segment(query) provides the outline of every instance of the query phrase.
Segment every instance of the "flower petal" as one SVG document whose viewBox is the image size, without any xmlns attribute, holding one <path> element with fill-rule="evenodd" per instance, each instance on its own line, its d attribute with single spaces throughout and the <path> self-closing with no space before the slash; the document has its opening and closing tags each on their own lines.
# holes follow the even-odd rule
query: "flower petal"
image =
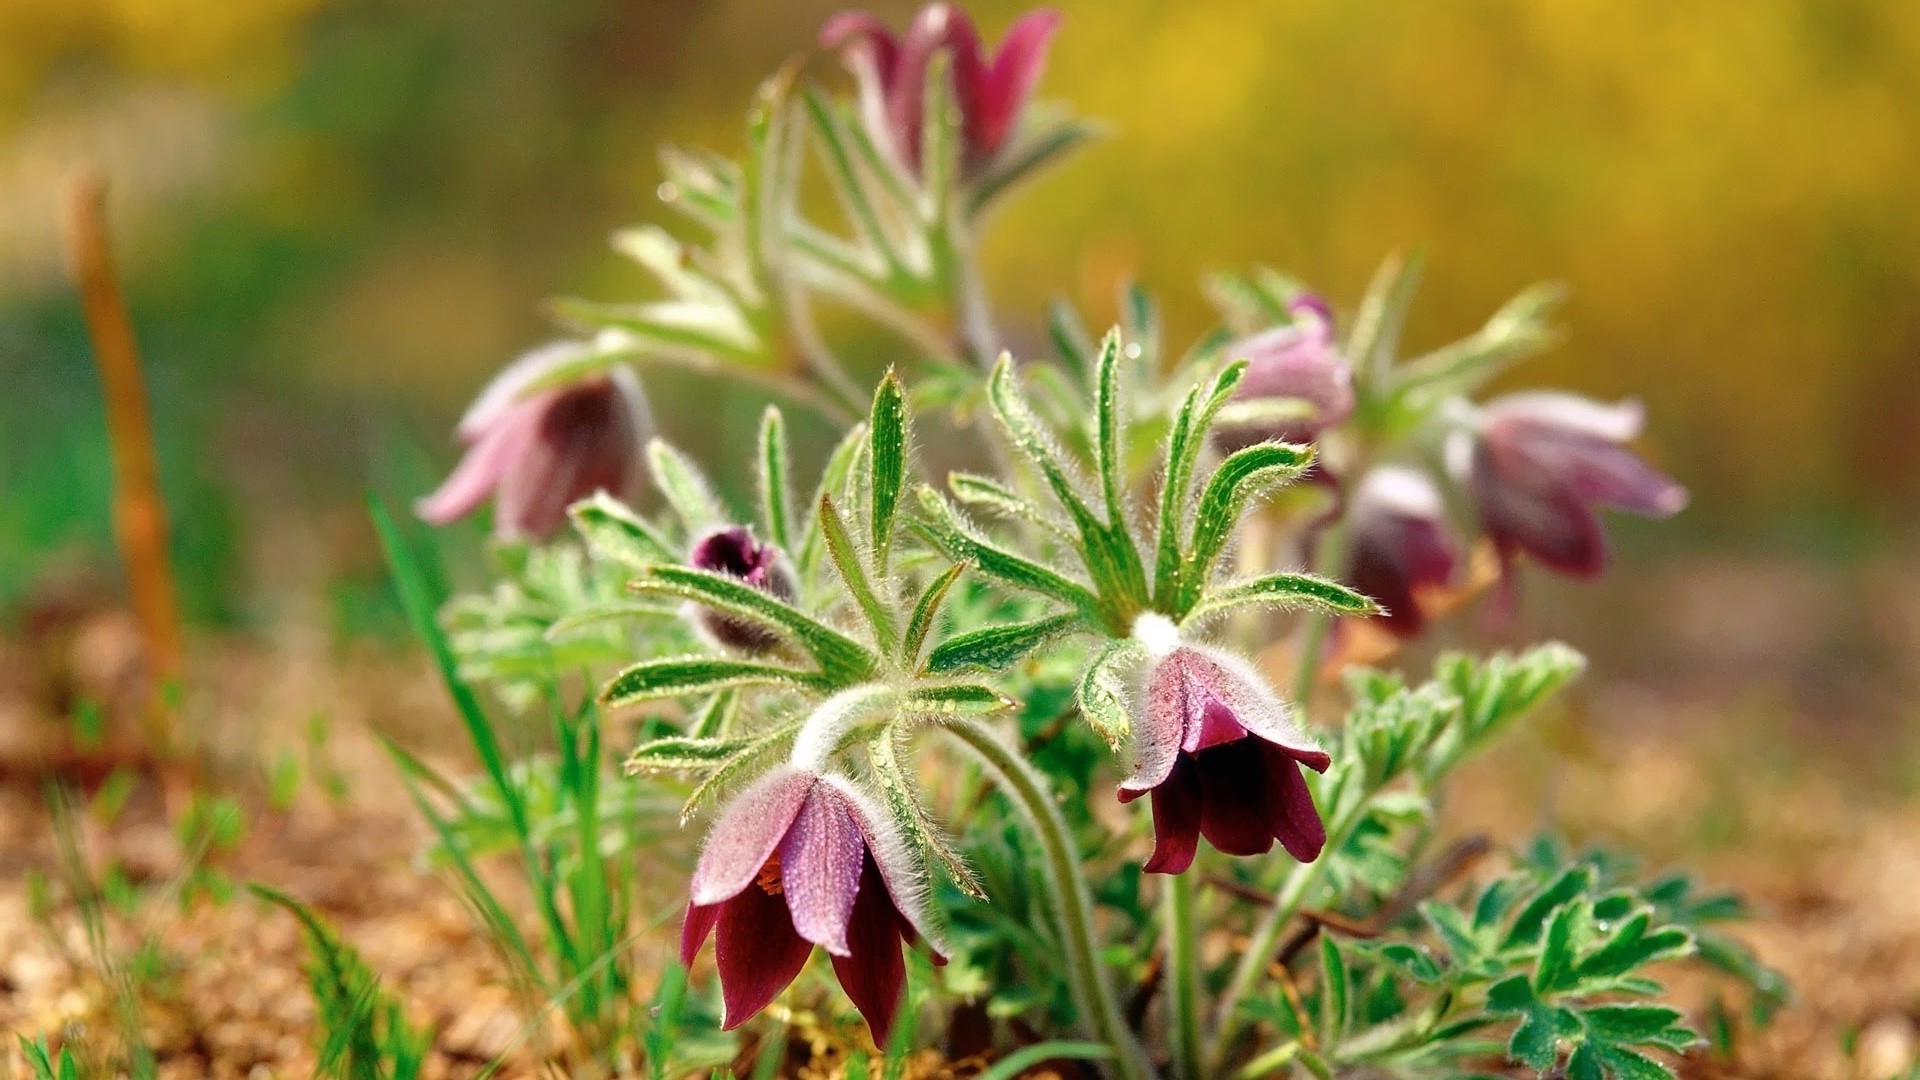
<svg viewBox="0 0 1920 1080">
<path fill-rule="evenodd" d="M 1245 739 L 1238 742 L 1214 747 L 1197 754 L 1193 759 L 1201 794 L 1200 832 L 1219 852 L 1240 856 L 1263 854 L 1271 849 L 1274 841 L 1273 829 L 1272 796 L 1279 794 L 1270 788 L 1266 760 L 1266 745 L 1257 740 Z"/>
<path fill-rule="evenodd" d="M 445 526 L 473 512 L 493 494 L 513 462 L 534 437 L 532 418 L 529 414 L 524 416 L 510 415 L 477 436 L 447 480 L 434 492 L 415 503 L 415 513 L 430 524 Z"/>
<path fill-rule="evenodd" d="M 838 956 L 848 953 L 848 920 L 853 909 L 866 854 L 864 838 L 844 799 L 833 786 L 816 784 L 806 798 L 779 849 L 782 884 L 795 930 L 804 938 Z"/>
<path fill-rule="evenodd" d="M 887 1043 L 905 990 L 905 972 L 902 943 L 905 921 L 891 901 L 888 889 L 876 862 L 866 857 L 859 872 L 858 890 L 852 910 L 846 955 L 832 955 L 831 961 L 841 987 L 867 1021 L 875 1043 L 883 1048 Z"/>
<path fill-rule="evenodd" d="M 1252 735 L 1288 749 L 1299 761 L 1320 763 L 1311 767 L 1322 770 L 1330 760 L 1315 740 L 1296 723 L 1289 708 L 1271 689 L 1264 678 L 1245 660 L 1231 653 L 1210 646 L 1192 645 L 1182 648 L 1194 655 L 1187 668 L 1194 678 L 1201 679 L 1208 692 L 1230 710 L 1235 720 Z"/>
<path fill-rule="evenodd" d="M 1473 489 L 1480 512 L 1482 528 L 1504 555 L 1523 550 L 1551 569 L 1575 577 L 1591 577 L 1600 573 L 1607 563 L 1607 543 L 1596 515 L 1576 496 L 1568 490 L 1531 488 L 1504 483 L 1476 464 Z"/>
<path fill-rule="evenodd" d="M 638 471 L 641 432 L 635 428 L 632 413 L 611 378 L 598 378 L 532 399 L 527 405 L 538 410 L 537 435 L 508 466 L 497 492 L 496 523 L 508 535 L 547 537 L 566 524 L 566 509 L 577 501 L 602 490 L 623 497 Z"/>
<path fill-rule="evenodd" d="M 1177 648 L 1147 666 L 1132 700 L 1134 717 L 1130 748 L 1132 762 L 1128 777 L 1120 785 L 1123 791 L 1139 793 L 1156 788 L 1172 774 L 1191 721 L 1198 718 L 1182 665 L 1169 662 L 1182 651 Z"/>
<path fill-rule="evenodd" d="M 716 951 L 724 1004 L 723 1028 L 731 1030 L 759 1013 L 793 981 L 809 957 L 813 946 L 795 931 L 783 898 L 758 887 L 747 888 L 720 906 Z"/>
<path fill-rule="evenodd" d="M 973 135 L 980 160 L 990 159 L 1002 149 L 1016 127 L 1021 113 L 1034 91 L 1044 70 L 1051 42 L 1063 18 L 1056 9 L 1042 8 L 1025 13 L 1010 27 L 986 75 L 977 100 Z"/>
<path fill-rule="evenodd" d="M 1638 437 L 1644 425 L 1644 409 L 1639 402 L 1630 399 L 1611 404 L 1600 402 L 1570 393 L 1550 391 L 1534 391 L 1506 395 L 1488 402 L 1484 409 L 1489 426 L 1510 420 L 1583 434 L 1615 443 L 1623 443 Z"/>
<path fill-rule="evenodd" d="M 708 836 L 690 883 L 691 900 L 698 905 L 715 904 L 740 894 L 757 877 L 789 829 L 819 777 L 781 765 L 743 791 L 717 819 Z"/>
<path fill-rule="evenodd" d="M 928 942 L 938 964 L 944 964 L 949 949 L 929 907 L 929 889 L 924 865 L 910 843 L 873 799 L 841 776 L 831 775 L 822 780 L 843 796 L 863 834 L 869 854 L 884 882 L 891 903 L 912 931 Z"/>
<path fill-rule="evenodd" d="M 556 367 L 569 363 L 592 351 L 590 344 L 577 341 L 559 341 L 527 351 L 497 373 L 463 415 L 456 427 L 456 434 L 464 441 L 473 442 L 525 397 L 527 389 Z"/>
<path fill-rule="evenodd" d="M 1275 815 L 1271 820 L 1273 835 L 1292 856 L 1302 862 L 1312 862 L 1321 854 L 1326 842 L 1325 828 L 1301 769 L 1300 763 L 1279 748 L 1270 746 L 1262 748 L 1268 771 L 1268 788 Z"/>
<path fill-rule="evenodd" d="M 690 903 L 683 918 L 680 955 L 683 966 L 691 967 L 699 951 L 713 930 L 719 918 L 721 905 L 700 905 Z"/>
<path fill-rule="evenodd" d="M 1182 759 L 1167 780 L 1152 791 L 1152 813 L 1155 841 L 1154 851 L 1142 868 L 1146 873 L 1182 874 L 1189 868 L 1196 854 L 1200 833 L 1203 795 L 1199 785 L 1198 773 L 1191 760 Z"/>
</svg>

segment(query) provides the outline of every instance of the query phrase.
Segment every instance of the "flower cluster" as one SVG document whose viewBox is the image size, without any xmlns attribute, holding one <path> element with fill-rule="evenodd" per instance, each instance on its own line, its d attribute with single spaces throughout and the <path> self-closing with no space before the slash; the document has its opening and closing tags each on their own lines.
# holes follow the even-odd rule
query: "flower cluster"
<svg viewBox="0 0 1920 1080">
<path fill-rule="evenodd" d="M 640 745 L 628 764 L 637 773 L 699 776 L 687 812 L 724 796 L 691 878 L 680 956 L 690 966 L 712 937 L 727 1030 L 746 1022 L 792 985 L 818 947 L 880 1045 L 896 1030 L 916 949 L 938 966 L 964 954 L 943 932 L 943 896 L 984 894 L 965 850 L 975 833 L 948 838 L 941 823 L 989 812 L 1025 823 L 1045 861 L 1034 877 L 1058 931 L 1058 968 L 1077 1025 L 1112 1048 L 1117 1072 L 1141 1078 L 1153 1067 L 1121 1009 L 1082 862 L 1134 858 L 1168 897 L 1167 962 L 1193 965 L 1195 867 L 1242 875 L 1252 890 L 1289 882 L 1244 928 L 1253 944 L 1229 976 L 1169 978 L 1175 1022 L 1193 1025 L 1202 984 L 1220 985 L 1214 1066 L 1240 1065 L 1243 1002 L 1274 956 L 1274 938 L 1310 888 L 1380 877 L 1351 865 L 1397 821 L 1371 801 L 1393 782 L 1427 784 L 1574 670 L 1555 652 L 1493 706 L 1469 712 L 1457 687 L 1389 693 L 1344 727 L 1321 727 L 1311 712 L 1331 621 L 1373 619 L 1399 637 L 1420 635 L 1442 614 L 1432 597 L 1457 591 L 1475 532 L 1511 578 L 1523 556 L 1559 573 L 1590 578 L 1607 563 L 1599 507 L 1664 518 L 1683 507 L 1685 490 L 1636 454 L 1640 409 L 1541 392 L 1474 401 L 1492 376 L 1553 340 L 1550 293 L 1525 292 L 1469 337 L 1423 357 L 1394 356 L 1416 268 L 1391 261 L 1352 316 L 1272 270 L 1210 282 L 1223 324 L 1172 365 L 1150 295 L 1128 290 L 1121 324 L 1096 343 L 1069 307 L 1051 315 L 1056 357 L 1016 362 L 980 351 L 997 337 L 973 272 L 969 213 L 1080 136 L 1028 115 L 1060 17 L 1048 10 L 1021 16 L 993 52 L 964 11 L 935 3 L 898 34 L 865 12 L 833 16 L 819 36 L 855 77 L 851 104 L 778 80 L 762 92 L 744 165 L 670 156 L 670 197 L 715 236 L 700 250 L 640 229 L 620 240 L 673 294 L 641 305 L 563 305 L 588 336 L 536 350 L 501 373 L 456 429 L 467 455 L 418 513 L 443 524 L 492 501 L 498 538 L 545 542 L 569 519 L 630 595 L 600 607 L 569 598 L 542 610 L 544 640 L 559 647 L 580 625 L 637 619 L 640 657 L 604 684 L 604 706 L 664 705 L 680 729 Z M 716 485 L 652 431 L 634 366 L 657 360 L 734 372 L 843 428 L 810 500 L 795 491 L 784 410 L 770 405 L 757 436 L 753 484 Z M 916 348 L 867 394 L 808 316 L 817 297 L 847 301 Z M 1151 805 L 1114 844 L 1101 814 L 1059 800 L 1033 749 L 1085 738 L 1089 765 L 1074 787 Z M 821 156 L 856 235 L 844 239 L 802 216 L 794 142 L 804 132 Z M 913 450 L 909 402 L 981 431 L 940 455 L 993 470 L 925 478 Z M 998 784 L 1011 810 L 986 804 L 922 765 L 941 731 Z M 1183 1032 L 1181 1071 L 1202 1076 L 1198 1029 Z M 1290 652 L 1300 670 L 1283 699 L 1271 661 Z M 1011 718 L 1051 708 L 1058 713 L 1036 732 Z M 715 493 L 752 488 L 748 514 Z"/>
</svg>

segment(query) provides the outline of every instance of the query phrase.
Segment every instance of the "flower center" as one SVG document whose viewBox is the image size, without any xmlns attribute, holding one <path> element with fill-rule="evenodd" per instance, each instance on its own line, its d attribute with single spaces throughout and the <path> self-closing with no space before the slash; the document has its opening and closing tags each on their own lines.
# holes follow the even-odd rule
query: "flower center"
<svg viewBox="0 0 1920 1080">
<path fill-rule="evenodd" d="M 777 850 L 761 868 L 755 882 L 767 894 L 777 896 L 783 894 L 783 889 L 780 858 Z"/>
</svg>

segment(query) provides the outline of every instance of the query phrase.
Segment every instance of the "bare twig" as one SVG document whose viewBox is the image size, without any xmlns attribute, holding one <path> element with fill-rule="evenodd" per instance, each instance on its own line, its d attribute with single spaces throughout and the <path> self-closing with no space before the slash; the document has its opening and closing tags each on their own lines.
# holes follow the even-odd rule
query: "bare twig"
<svg viewBox="0 0 1920 1080">
<path fill-rule="evenodd" d="M 183 654 L 175 581 L 169 557 L 167 514 L 159 483 L 151 421 L 136 340 L 112 258 L 105 213 L 105 180 L 90 170 L 77 177 L 68 191 L 68 253 L 103 386 L 115 480 L 113 516 L 132 603 L 142 631 L 151 695 L 145 726 L 156 751 L 166 758 L 175 748 L 170 692 L 181 672 Z"/>
</svg>

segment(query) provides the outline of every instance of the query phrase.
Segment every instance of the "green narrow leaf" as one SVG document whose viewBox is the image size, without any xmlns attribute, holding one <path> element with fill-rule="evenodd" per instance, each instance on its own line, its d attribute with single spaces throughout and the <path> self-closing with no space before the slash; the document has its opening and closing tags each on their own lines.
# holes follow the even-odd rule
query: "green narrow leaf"
<svg viewBox="0 0 1920 1080">
<path fill-rule="evenodd" d="M 1114 752 L 1119 753 L 1131 737 L 1132 721 L 1130 697 L 1124 676 L 1125 670 L 1140 659 L 1143 649 L 1130 639 L 1111 642 L 1088 667 L 1077 684 L 1076 699 L 1081 712 Z"/>
<path fill-rule="evenodd" d="M 711 770 L 690 794 L 680 816 L 683 826 L 708 798 L 729 786 L 756 761 L 764 754 L 793 738 L 803 725 L 805 718 L 799 717 L 782 723 L 755 737 L 732 756 Z"/>
<path fill-rule="evenodd" d="M 898 743 L 901 736 L 894 725 L 890 725 L 868 743 L 868 761 L 881 792 L 883 803 L 896 826 L 929 862 L 939 866 L 962 892 L 976 900 L 987 900 L 987 895 L 978 877 L 962 856 L 951 846 L 934 825 L 921 800 L 911 774 L 899 760 Z"/>
<path fill-rule="evenodd" d="M 1074 118 L 1033 134 L 1025 134 L 996 156 L 985 173 L 969 184 L 969 213 L 976 218 L 1005 193 L 1069 155 L 1083 144 L 1099 136 L 1101 130 L 1097 125 Z"/>
<path fill-rule="evenodd" d="M 759 465 L 756 475 L 762 524 L 773 543 L 784 553 L 792 553 L 791 486 L 788 445 L 783 415 L 777 406 L 769 405 L 763 414 L 758 433 Z"/>
<path fill-rule="evenodd" d="M 633 750 L 625 761 L 624 768 L 628 774 L 706 770 L 716 767 L 751 744 L 752 739 L 707 738 L 680 736 L 669 736 L 645 742 Z M 715 701 L 728 695 L 716 695 Z"/>
<path fill-rule="evenodd" d="M 1057 299 L 1049 305 L 1048 314 L 1049 335 L 1058 354 L 1082 380 L 1091 382 L 1094 370 L 1095 346 L 1077 312 L 1068 301 Z"/>
<path fill-rule="evenodd" d="M 715 695 L 707 701 L 686 725 L 686 736 L 697 739 L 714 739 L 724 737 L 731 728 L 739 697 L 735 691 L 729 690 Z"/>
<path fill-rule="evenodd" d="M 928 486 L 919 484 L 915 491 L 924 512 L 921 523 L 928 541 L 950 558 L 970 561 L 984 573 L 1014 587 L 1060 600 L 1090 618 L 1099 618 L 1100 602 L 1090 590 L 1050 569 L 993 545 L 972 534 L 944 498 Z"/>
<path fill-rule="evenodd" d="M 960 634 L 939 643 L 928 657 L 924 670 L 934 674 L 950 674 L 965 671 L 995 672 L 1004 670 L 1020 661 L 1045 642 L 1069 631 L 1080 621 L 1076 613 L 1066 613 L 1031 621 L 991 626 Z"/>
<path fill-rule="evenodd" d="M 1069 543 L 1076 542 L 1072 530 L 1043 510 L 992 479 L 970 473 L 956 472 L 949 474 L 948 486 L 957 499 L 970 506 L 983 507 L 1005 518 L 1030 523 Z"/>
<path fill-rule="evenodd" d="M 802 88 L 801 99 L 813 131 L 817 138 L 838 198 L 865 244 L 879 254 L 887 267 L 898 267 L 899 260 L 874 201 L 874 193 L 855 165 L 848 132 L 829 102 L 812 85 Z"/>
<path fill-rule="evenodd" d="M 1122 305 L 1126 326 L 1126 337 L 1134 344 L 1130 358 L 1136 361 L 1136 369 L 1143 375 L 1152 376 L 1159 363 L 1158 352 L 1163 335 L 1161 312 L 1150 291 L 1139 282 L 1129 282 L 1122 292 Z"/>
<path fill-rule="evenodd" d="M 1246 373 L 1247 363 L 1243 359 L 1227 364 L 1204 391 L 1198 384 L 1184 398 L 1169 436 L 1162 486 L 1154 588 L 1155 606 L 1162 610 L 1170 609 L 1180 595 L 1186 563 L 1183 551 L 1192 474 L 1213 419 L 1231 398 Z"/>
<path fill-rule="evenodd" d="M 1261 287 L 1239 272 L 1220 272 L 1208 276 L 1202 280 L 1202 292 L 1237 334 L 1250 334 L 1273 325 L 1289 321 L 1285 298 L 1275 294 L 1273 290 Z"/>
<path fill-rule="evenodd" d="M 1343 1041 L 1349 1024 L 1351 1011 L 1349 974 L 1344 956 L 1335 937 L 1328 933 L 1322 933 L 1320 939 L 1322 989 L 1320 1025 L 1320 1046 L 1328 1052 L 1333 1052 Z"/>
<path fill-rule="evenodd" d="M 1352 365 L 1376 386 L 1382 385 L 1398 352 L 1401 331 L 1424 269 L 1425 255 L 1417 250 L 1412 256 L 1389 255 L 1378 268 L 1361 302 L 1345 344 L 1345 354 Z"/>
<path fill-rule="evenodd" d="M 1239 582 L 1204 595 L 1183 620 L 1185 624 L 1192 624 L 1249 606 L 1316 609 L 1342 615 L 1374 615 L 1382 610 L 1372 599 L 1329 579 L 1303 573 L 1277 573 Z"/>
<path fill-rule="evenodd" d="M 902 698 L 901 710 L 911 713 L 950 715 L 955 714 L 981 714 L 999 712 L 1013 707 L 1016 703 L 992 688 L 981 684 L 960 683 L 954 684 L 915 687 Z"/>
<path fill-rule="evenodd" d="M 1109 527 L 1122 533 L 1126 530 L 1125 507 L 1122 495 L 1125 481 L 1122 436 L 1125 422 L 1120 399 L 1120 372 L 1121 340 L 1117 327 L 1103 338 L 1097 363 L 1095 455 Z"/>
<path fill-rule="evenodd" d="M 647 447 L 647 461 L 656 486 L 681 519 L 689 532 L 698 532 L 725 522 L 727 517 L 701 470 L 688 458 L 661 438 L 654 438 Z"/>
<path fill-rule="evenodd" d="M 925 644 L 948 594 L 955 583 L 971 564 L 966 561 L 958 561 L 933 580 L 921 594 L 910 617 L 901 650 L 901 658 L 910 668 L 919 663 Z"/>
<path fill-rule="evenodd" d="M 897 631 L 893 625 L 891 611 L 876 593 L 854 543 L 830 497 L 823 496 L 818 512 L 828 552 L 848 590 L 874 632 L 875 638 L 883 654 L 894 655 L 898 645 Z"/>
<path fill-rule="evenodd" d="M 849 477 L 854 471 L 854 463 L 866 446 L 866 428 L 864 424 L 856 424 L 843 437 L 829 456 L 811 504 L 806 534 L 796 561 L 803 581 L 811 577 L 824 546 L 821 532 L 818 509 L 823 496 L 844 491 Z"/>
<path fill-rule="evenodd" d="M 1180 599 L 1174 607 L 1183 616 L 1198 600 L 1248 500 L 1272 485 L 1298 477 L 1313 461 L 1312 448 L 1282 443 L 1261 443 L 1235 451 L 1222 461 L 1204 488 L 1196 510 L 1191 548 L 1181 575 Z"/>
<path fill-rule="evenodd" d="M 906 468 L 907 413 L 903 387 L 891 367 L 882 379 L 875 393 L 869 420 L 870 514 L 871 542 L 876 569 L 881 574 L 886 573 L 893 532 L 893 521 L 905 480 Z"/>
<path fill-rule="evenodd" d="M 991 373 L 988 383 L 988 399 L 996 418 L 1015 450 L 1029 461 L 1042 475 L 1059 503 L 1076 519 L 1094 520 L 1090 511 L 1075 488 L 1053 448 L 1050 439 L 1028 406 L 1021 392 L 1010 354 L 1003 353 Z"/>
<path fill-rule="evenodd" d="M 1013 1080 L 1026 1074 L 1028 1070 L 1052 1060 L 1105 1060 L 1114 1056 L 1114 1049 L 1102 1043 L 1059 1041 L 1048 1041 L 1027 1046 L 1010 1054 L 979 1075 L 978 1080 Z"/>
<path fill-rule="evenodd" d="M 549 303 L 549 310 L 558 322 L 581 331 L 613 330 L 638 340 L 643 351 L 658 350 L 715 354 L 738 361 L 753 361 L 761 344 L 737 309 L 713 301 L 681 299 L 648 301 L 639 303 L 602 303 L 561 297 Z"/>
<path fill-rule="evenodd" d="M 680 559 L 663 536 L 623 502 L 603 491 L 570 506 L 568 513 L 590 551 L 601 557 L 638 570 L 662 562 L 676 562 Z"/>
<path fill-rule="evenodd" d="M 599 700 L 612 708 L 658 699 L 689 696 L 745 686 L 772 686 L 800 690 L 825 688 L 825 680 L 819 675 L 773 665 L 707 657 L 693 657 L 643 661 L 620 672 L 602 689 Z"/>
<path fill-rule="evenodd" d="M 765 592 L 729 576 L 686 567 L 662 565 L 650 568 L 644 575 L 629 583 L 628 589 L 644 595 L 662 595 L 694 600 L 728 613 L 739 615 L 787 633 L 809 653 L 835 684 L 865 678 L 878 666 L 878 658 L 865 646 Z"/>
</svg>

